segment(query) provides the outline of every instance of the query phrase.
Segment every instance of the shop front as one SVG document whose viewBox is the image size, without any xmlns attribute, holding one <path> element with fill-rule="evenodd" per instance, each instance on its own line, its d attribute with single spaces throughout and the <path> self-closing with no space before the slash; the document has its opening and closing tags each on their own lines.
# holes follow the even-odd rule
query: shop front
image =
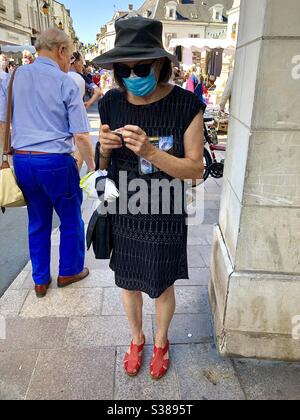
<svg viewBox="0 0 300 420">
<path fill-rule="evenodd" d="M 214 107 L 219 104 L 230 72 L 233 68 L 233 64 L 236 47 L 234 43 L 230 40 L 199 38 L 175 38 L 170 41 L 169 52 L 176 54 L 181 64 L 181 68 L 185 71 L 189 71 L 194 65 L 197 69 L 197 74 L 202 75 L 204 79 L 208 81 L 213 80 L 212 85 L 214 86 L 209 91 L 205 98 L 209 107 Z"/>
<path fill-rule="evenodd" d="M 10 30 L 3 27 L 1 27 L 0 30 L 0 46 L 3 45 L 26 45 L 31 44 L 31 38 L 30 34 L 15 32 Z"/>
</svg>

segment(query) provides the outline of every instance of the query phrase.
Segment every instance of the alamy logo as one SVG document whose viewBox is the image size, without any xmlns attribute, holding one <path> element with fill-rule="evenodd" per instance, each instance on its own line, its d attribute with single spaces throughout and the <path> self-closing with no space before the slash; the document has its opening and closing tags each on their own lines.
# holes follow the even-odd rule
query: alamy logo
<svg viewBox="0 0 300 420">
<path fill-rule="evenodd" d="M 292 57 L 292 64 L 296 65 L 294 66 L 292 70 L 292 78 L 295 80 L 299 80 L 300 78 L 300 55 L 299 55 Z"/>
<path fill-rule="evenodd" d="M 292 336 L 294 340 L 300 340 L 300 315 L 293 317 L 292 322 L 293 329 L 292 330 Z"/>
<path fill-rule="evenodd" d="M 97 184 L 96 189 L 101 203 L 97 210 L 100 214 L 105 215 L 108 213 L 112 215 L 116 214 L 147 215 L 159 215 L 157 214 L 169 215 L 173 214 L 178 215 L 186 215 L 186 223 L 191 226 L 203 224 L 204 218 L 204 184 L 199 180 L 197 181 L 187 180 L 183 182 L 177 179 L 170 180 L 166 179 L 158 179 L 154 178 L 149 181 L 139 178 L 131 179 L 128 183 L 128 174 L 124 171 L 119 171 L 118 190 L 119 199 L 110 199 L 106 194 L 106 179 L 101 179 Z M 198 184 L 197 188 L 192 186 Z"/>
<path fill-rule="evenodd" d="M 6 340 L 6 320 L 5 318 L 0 316 L 0 340 Z"/>
</svg>

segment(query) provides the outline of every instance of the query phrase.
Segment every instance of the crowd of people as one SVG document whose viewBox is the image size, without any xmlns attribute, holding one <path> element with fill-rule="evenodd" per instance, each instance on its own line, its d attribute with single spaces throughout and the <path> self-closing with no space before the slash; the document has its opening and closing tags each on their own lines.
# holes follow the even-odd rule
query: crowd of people
<svg viewBox="0 0 300 420">
<path fill-rule="evenodd" d="M 3 80 L 7 74 L 11 74 L 14 70 L 16 66 L 16 64 L 15 59 L 11 58 L 10 58 L 5 54 L 1 53 L 0 56 L 0 79 Z M 20 62 L 24 65 L 31 64 L 34 62 L 34 58 L 33 54 L 29 51 L 25 49 L 22 53 L 20 58 Z"/>
<path fill-rule="evenodd" d="M 116 21 L 117 36 L 115 48 L 95 59 L 92 65 L 86 64 L 80 52 L 73 52 L 71 42 L 64 32 L 53 28 L 41 34 L 36 42 L 37 58 L 22 53 L 22 66 L 17 70 L 13 85 L 12 142 L 14 167 L 17 181 L 27 201 L 29 220 L 29 239 L 33 278 L 37 297 L 45 297 L 52 281 L 50 270 L 52 216 L 55 209 L 61 221 L 60 264 L 57 286 L 63 288 L 87 278 L 90 272 L 85 266 L 85 231 L 81 213 L 82 195 L 78 169 L 85 160 L 89 172 L 95 172 L 96 167 L 108 171 L 108 176 L 127 200 L 126 211 L 119 208 L 120 198 L 114 213 L 109 213 L 107 220 L 112 246 L 110 266 L 115 273 L 115 282 L 123 291 L 123 301 L 133 339 L 124 359 L 124 370 L 130 376 L 136 376 L 141 369 L 143 352 L 146 341 L 143 326 L 143 291 L 156 301 L 156 338 L 149 372 L 153 379 L 161 379 L 168 371 L 170 363 L 169 327 L 174 315 L 176 304 L 174 284 L 179 279 L 188 279 L 186 207 L 181 200 L 178 213 L 176 189 L 171 188 L 170 207 L 166 213 L 162 197 L 151 193 L 153 179 L 168 183 L 178 181 L 178 187 L 183 189 L 185 180 L 191 180 L 193 185 L 204 178 L 203 147 L 204 138 L 203 113 L 206 107 L 203 96 L 207 90 L 214 89 L 215 80 L 210 78 L 205 81 L 193 67 L 187 74 L 180 71 L 177 57 L 167 52 L 163 47 L 161 22 L 140 17 Z M 3 80 L 0 89 L 0 136 L 4 134 L 10 80 L 6 76 L 11 70 L 6 56 L 1 56 Z M 95 163 L 95 154 L 90 137 L 90 126 L 86 109 L 98 100 L 101 125 L 99 140 L 99 160 Z M 137 214 L 131 211 L 130 183 L 137 180 L 148 185 L 145 209 Z M 127 177 L 124 192 L 120 178 L 125 172 Z M 102 244 L 107 236 L 95 238 Z M 132 33 L 137 44 L 132 48 Z"/>
<path fill-rule="evenodd" d="M 111 72 L 110 73 L 101 69 L 97 68 L 90 63 L 86 63 L 83 56 L 80 52 L 74 52 L 71 61 L 71 66 L 69 74 L 75 81 L 79 85 L 81 93 L 86 100 L 85 103 L 86 108 L 89 109 L 92 105 L 109 91 L 113 86 L 113 76 Z M 76 76 L 77 75 L 81 76 L 81 80 Z M 80 80 L 80 83 L 77 81 Z"/>
<path fill-rule="evenodd" d="M 217 77 L 213 75 L 203 75 L 200 67 L 193 65 L 187 70 L 180 68 L 174 68 L 173 83 L 195 94 L 201 102 L 208 106 L 210 93 L 216 91 L 217 87 Z M 220 115 L 228 114 L 228 110 L 230 110 L 230 104 L 232 93 L 233 80 L 234 74 L 234 70 L 231 70 L 223 92 L 217 107 L 220 111 Z M 232 64 L 234 65 L 234 61 Z"/>
<path fill-rule="evenodd" d="M 90 63 L 86 63 L 83 56 L 80 52 L 74 52 L 70 64 L 70 70 L 69 74 L 75 81 L 79 87 L 87 109 L 89 108 L 106 93 L 113 87 L 113 73 L 100 68 Z M 17 65 L 16 61 L 20 63 L 21 66 L 33 64 L 39 54 L 32 54 L 29 50 L 24 50 L 18 58 L 17 60 L 10 58 L 5 53 L 0 54 L 0 82 L 13 73 L 13 72 Z"/>
<path fill-rule="evenodd" d="M 174 83 L 191 92 L 196 94 L 203 102 L 206 102 L 205 96 L 211 91 L 214 91 L 216 88 L 216 77 L 212 75 L 208 75 L 204 76 L 201 71 L 200 67 L 193 65 L 188 70 L 184 70 L 179 68 L 174 68 Z"/>
<path fill-rule="evenodd" d="M 74 52 L 71 61 L 69 74 L 80 88 L 81 96 L 83 97 L 86 109 L 88 109 L 101 98 L 110 90 L 116 86 L 113 73 L 112 71 L 103 69 L 93 63 L 86 63 L 83 55 L 79 52 Z M 202 103 L 207 104 L 207 95 L 216 89 L 216 77 L 208 75 L 203 76 L 200 68 L 194 65 L 187 70 L 178 67 L 174 67 L 171 80 L 176 85 L 195 94 Z M 15 61 L 4 54 L 0 54 L 0 83 L 7 75 L 12 73 L 16 66 Z M 32 64 L 39 54 L 34 55 L 25 49 L 22 54 L 20 62 L 24 65 Z M 220 108 L 224 112 L 226 103 L 230 99 L 231 87 L 229 83 L 221 102 Z M 232 75 L 230 75 L 229 81 L 232 81 Z"/>
</svg>

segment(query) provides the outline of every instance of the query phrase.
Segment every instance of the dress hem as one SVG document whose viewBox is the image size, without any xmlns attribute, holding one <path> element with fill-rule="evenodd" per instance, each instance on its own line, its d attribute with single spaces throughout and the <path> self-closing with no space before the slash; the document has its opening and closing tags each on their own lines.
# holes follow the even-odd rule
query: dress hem
<svg viewBox="0 0 300 420">
<path fill-rule="evenodd" d="M 164 287 L 165 288 L 156 293 L 151 293 L 148 291 L 150 290 L 145 287 L 138 290 L 135 288 L 130 288 L 122 286 L 120 281 L 119 283 L 117 279 L 115 281 L 116 286 L 124 290 L 130 291 L 141 292 L 146 294 L 152 299 L 157 299 L 168 289 L 172 286 L 175 285 L 176 282 L 180 280 L 190 280 L 189 276 L 188 275 L 186 276 L 182 276 L 177 278 Z"/>
</svg>

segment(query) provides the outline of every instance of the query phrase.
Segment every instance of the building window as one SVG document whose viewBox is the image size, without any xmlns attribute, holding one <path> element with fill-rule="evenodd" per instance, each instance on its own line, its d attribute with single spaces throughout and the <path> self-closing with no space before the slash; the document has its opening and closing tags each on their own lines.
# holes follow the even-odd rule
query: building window
<svg viewBox="0 0 300 420">
<path fill-rule="evenodd" d="M 190 33 L 189 38 L 200 38 L 200 34 L 191 34 Z"/>
<path fill-rule="evenodd" d="M 212 9 L 213 19 L 214 21 L 223 22 L 223 16 L 224 6 L 220 4 L 213 6 Z"/>
<path fill-rule="evenodd" d="M 232 31 L 231 36 L 232 40 L 236 40 L 237 36 L 237 23 L 235 23 L 232 27 Z"/>
<path fill-rule="evenodd" d="M 177 34 L 175 33 L 166 33 L 165 38 L 166 41 L 165 42 L 167 49 L 170 45 L 170 43 L 172 39 L 176 39 L 177 38 Z"/>
<path fill-rule="evenodd" d="M 177 2 L 173 1 L 168 1 L 166 5 L 166 19 L 175 20 L 176 20 L 177 4 Z"/>
<path fill-rule="evenodd" d="M 36 26 L 36 28 L 39 32 L 41 29 L 39 23 L 39 16 L 37 11 L 35 9 L 34 14 L 34 19 Z"/>
<path fill-rule="evenodd" d="M 14 12 L 14 16 L 16 20 L 21 20 L 22 18 L 22 17 L 19 7 L 19 0 L 14 0 L 13 2 Z"/>
<path fill-rule="evenodd" d="M 32 6 L 31 5 L 29 9 L 30 21 L 31 26 L 33 29 L 37 29 L 36 28 L 34 17 L 34 11 Z"/>
<path fill-rule="evenodd" d="M 0 13 L 5 13 L 6 11 L 6 6 L 4 4 L 3 0 L 0 0 Z"/>
<path fill-rule="evenodd" d="M 174 9 L 170 9 L 169 12 L 169 18 L 174 19 L 175 17 L 175 10 Z"/>
</svg>

